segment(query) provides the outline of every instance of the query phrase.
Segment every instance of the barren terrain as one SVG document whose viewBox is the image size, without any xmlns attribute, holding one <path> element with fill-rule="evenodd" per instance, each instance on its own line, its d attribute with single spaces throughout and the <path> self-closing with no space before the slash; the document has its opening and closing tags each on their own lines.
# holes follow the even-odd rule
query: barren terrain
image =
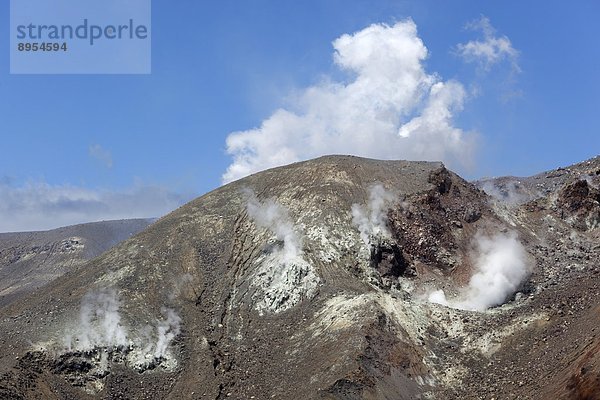
<svg viewBox="0 0 600 400">
<path fill-rule="evenodd" d="M 436 162 L 380 161 L 347 156 L 329 156 L 258 173 L 215 190 L 183 206 L 97 258 L 64 271 L 64 275 L 35 290 L 25 291 L 0 308 L 0 397 L 10 399 L 56 398 L 205 399 L 600 399 L 600 227 L 600 158 L 528 178 L 498 178 L 469 183 Z M 487 246 L 493 249 L 504 242 L 519 268 L 497 294 L 477 287 L 472 279 L 480 270 Z"/>
</svg>

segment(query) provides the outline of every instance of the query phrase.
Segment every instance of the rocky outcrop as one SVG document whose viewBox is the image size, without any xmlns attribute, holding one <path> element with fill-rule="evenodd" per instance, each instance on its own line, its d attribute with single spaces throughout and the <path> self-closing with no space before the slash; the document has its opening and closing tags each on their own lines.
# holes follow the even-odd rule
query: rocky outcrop
<svg viewBox="0 0 600 400">
<path fill-rule="evenodd" d="M 590 230 L 600 226 L 600 190 L 589 183 L 587 179 L 580 179 L 566 185 L 560 190 L 556 201 L 561 218 L 568 220 L 573 226 L 581 230 Z M 591 183 L 591 178 L 588 178 Z"/>
</svg>

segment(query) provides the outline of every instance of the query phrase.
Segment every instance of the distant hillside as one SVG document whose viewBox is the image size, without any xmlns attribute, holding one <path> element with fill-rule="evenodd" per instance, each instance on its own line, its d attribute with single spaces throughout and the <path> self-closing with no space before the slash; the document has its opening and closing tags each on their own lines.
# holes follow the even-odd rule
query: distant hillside
<svg viewBox="0 0 600 400">
<path fill-rule="evenodd" d="M 155 219 L 133 219 L 125 220 L 106 221 L 69 226 L 47 231 L 10 233 L 0 233 L 0 307 L 4 306 L 20 295 L 40 287 L 61 276 L 66 272 L 101 254 L 115 245 L 146 228 Z"/>
</svg>

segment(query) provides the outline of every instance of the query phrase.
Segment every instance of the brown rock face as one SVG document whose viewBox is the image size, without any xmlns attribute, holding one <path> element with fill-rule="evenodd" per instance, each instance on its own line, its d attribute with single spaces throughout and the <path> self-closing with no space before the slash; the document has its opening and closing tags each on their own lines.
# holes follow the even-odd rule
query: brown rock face
<svg viewBox="0 0 600 400">
<path fill-rule="evenodd" d="M 434 186 L 428 190 L 405 197 L 404 205 L 390 209 L 389 222 L 392 233 L 399 245 L 408 256 L 409 263 L 425 265 L 447 271 L 449 271 L 460 265 L 456 256 L 467 251 L 471 239 L 474 232 L 474 223 L 480 220 L 480 225 L 499 223 L 487 203 L 486 196 L 467 182 L 442 167 L 431 172 L 428 179 Z"/>
<path fill-rule="evenodd" d="M 600 192 L 597 188 L 591 187 L 587 180 L 581 179 L 567 185 L 558 193 L 557 202 L 562 218 L 569 218 L 574 226 L 581 230 L 593 229 L 600 224 Z"/>
<path fill-rule="evenodd" d="M 381 276 L 387 278 L 397 278 L 406 275 L 414 275 L 414 270 L 410 270 L 410 266 L 404 257 L 400 248 L 397 243 L 391 242 L 386 240 L 382 240 L 377 244 L 371 246 L 371 264 L 372 268 L 376 269 Z"/>
<path fill-rule="evenodd" d="M 569 211 L 573 212 L 577 211 L 583 207 L 589 206 L 590 204 L 597 200 L 592 193 L 591 189 L 586 180 L 578 180 L 573 183 L 566 186 L 559 192 L 559 204 Z"/>
</svg>

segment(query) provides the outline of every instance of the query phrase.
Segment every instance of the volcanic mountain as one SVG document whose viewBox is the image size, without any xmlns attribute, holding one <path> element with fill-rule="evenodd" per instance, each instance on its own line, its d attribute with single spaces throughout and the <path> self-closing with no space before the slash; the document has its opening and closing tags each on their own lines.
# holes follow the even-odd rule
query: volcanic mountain
<svg viewBox="0 0 600 400">
<path fill-rule="evenodd" d="M 329 156 L 261 172 L 212 191 L 165 216 L 140 233 L 36 290 L 24 293 L 0 309 L 0 398 L 254 399 L 600 399 L 600 294 L 599 290 L 600 220 L 600 157 L 533 177 L 490 179 L 470 184 L 437 162 L 380 161 L 348 156 Z"/>
</svg>

